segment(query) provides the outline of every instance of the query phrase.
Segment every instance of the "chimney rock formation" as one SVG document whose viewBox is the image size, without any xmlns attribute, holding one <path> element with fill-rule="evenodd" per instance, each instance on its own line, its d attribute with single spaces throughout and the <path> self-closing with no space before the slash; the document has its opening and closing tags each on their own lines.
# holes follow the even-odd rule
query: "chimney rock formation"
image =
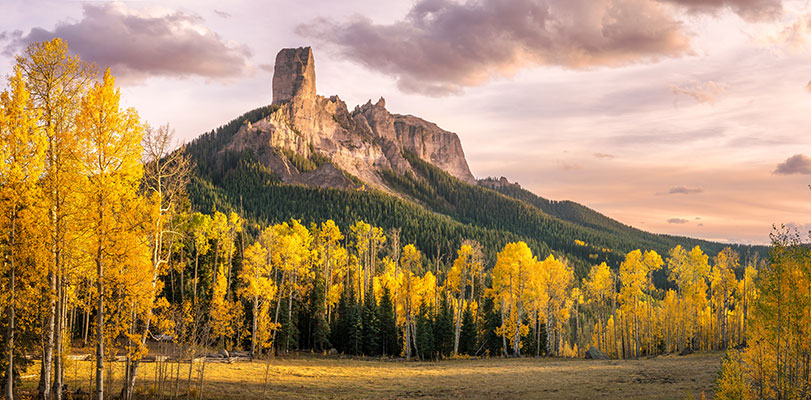
<svg viewBox="0 0 811 400">
<path fill-rule="evenodd" d="M 273 104 L 280 104 L 288 102 L 296 98 L 310 99 L 316 97 L 315 75 L 314 58 L 310 47 L 303 47 L 294 49 L 290 48 L 281 50 L 276 57 L 273 80 Z"/>
<path fill-rule="evenodd" d="M 286 183 L 345 188 L 353 186 L 352 182 L 344 176 L 341 170 L 360 178 L 367 184 L 386 191 L 390 191 L 381 171 L 392 170 L 403 174 L 414 171 L 402 152 L 409 151 L 467 183 L 476 184 L 465 159 L 460 140 L 456 134 L 443 130 L 434 124 L 410 115 L 391 114 L 386 108 L 386 103 L 382 96 L 376 104 L 369 102 L 350 112 L 345 103 L 335 95 L 328 98 L 316 95 L 314 58 L 310 47 L 283 49 L 277 54 L 273 80 L 273 113 L 255 123 L 243 126 L 227 147 L 236 151 L 252 150 L 259 161 L 269 168 Z M 329 159 L 330 163 L 309 171 L 299 170 L 292 162 L 293 153 L 304 158 L 321 155 Z"/>
</svg>

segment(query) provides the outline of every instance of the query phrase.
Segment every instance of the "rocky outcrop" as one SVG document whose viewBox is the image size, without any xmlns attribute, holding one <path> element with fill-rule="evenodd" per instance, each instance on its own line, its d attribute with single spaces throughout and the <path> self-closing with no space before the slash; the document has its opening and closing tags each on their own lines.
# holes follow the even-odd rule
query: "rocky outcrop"
<svg viewBox="0 0 811 400">
<path fill-rule="evenodd" d="M 404 149 L 415 153 L 424 160 L 431 163 L 458 178 L 470 184 L 475 184 L 476 181 L 469 169 L 459 138 L 456 134 L 443 130 L 435 124 L 410 115 L 390 114 L 385 107 L 385 101 L 382 97 L 376 104 L 369 102 L 357 108 L 353 113 L 357 118 L 361 118 L 371 130 L 373 134 L 384 142 L 394 144 L 389 152 L 395 152 L 399 153 Z M 387 154 L 393 162 L 400 161 L 392 154 Z"/>
<path fill-rule="evenodd" d="M 316 94 L 314 60 L 310 47 L 283 50 L 277 54 L 273 80 L 273 106 L 276 110 L 265 118 L 255 123 L 243 126 L 234 137 L 227 149 L 239 151 L 250 149 L 260 161 L 286 182 L 346 188 L 352 184 L 335 167 L 359 178 L 372 186 L 389 191 L 379 172 L 386 168 L 402 173 L 411 172 L 411 166 L 403 156 L 403 150 L 414 152 L 423 159 L 468 183 L 476 184 L 465 159 L 460 140 L 456 134 L 443 130 L 436 125 L 413 116 L 392 114 L 386 108 L 382 98 L 372 105 L 371 101 L 349 112 L 345 103 L 336 96 L 327 98 Z M 334 166 L 324 166 L 304 174 L 279 153 L 280 149 L 288 149 L 305 158 L 310 157 L 316 152 L 328 158 Z"/>
<path fill-rule="evenodd" d="M 277 55 L 274 68 L 273 85 L 272 89 L 273 91 L 272 104 L 281 104 L 289 101 L 295 97 L 312 99 L 316 97 L 315 74 L 314 61 L 312 51 L 310 47 L 304 47 L 293 49 L 282 49 Z"/>
<path fill-rule="evenodd" d="M 509 182 L 506 177 L 503 176 L 498 179 L 491 177 L 479 180 L 478 183 L 480 185 L 492 189 L 499 189 L 507 187 L 513 187 L 521 190 L 521 185 L 516 182 Z"/>
<path fill-rule="evenodd" d="M 606 360 L 607 358 L 600 350 L 593 346 L 592 346 L 586 351 L 585 356 L 586 359 L 601 360 Z"/>
</svg>

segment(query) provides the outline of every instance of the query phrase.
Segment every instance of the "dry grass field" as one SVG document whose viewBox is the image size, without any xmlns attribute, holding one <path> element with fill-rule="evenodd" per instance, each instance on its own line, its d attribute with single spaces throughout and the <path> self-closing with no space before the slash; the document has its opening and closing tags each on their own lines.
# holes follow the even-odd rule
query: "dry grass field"
<svg viewBox="0 0 811 400">
<path fill-rule="evenodd" d="M 268 390 L 263 397 L 264 362 L 210 363 L 206 364 L 205 399 L 308 399 L 331 398 L 354 399 L 398 399 L 405 398 L 450 399 L 462 398 L 481 399 L 682 399 L 689 394 L 699 399 L 702 393 L 712 399 L 713 382 L 720 365 L 721 353 L 667 356 L 648 359 L 622 361 L 612 360 L 602 361 L 563 359 L 498 359 L 456 360 L 437 362 L 412 362 L 330 358 L 307 355 L 275 360 L 271 364 Z M 67 383 L 72 392 L 81 387 L 86 394 L 89 386 L 92 361 L 73 362 L 67 374 Z M 151 398 L 155 364 L 147 363 L 144 367 L 139 389 L 144 398 Z M 123 363 L 114 363 L 107 371 L 114 370 L 110 393 L 120 391 L 120 379 L 123 374 Z M 31 391 L 36 385 L 38 365 L 34 365 L 25 379 L 24 387 Z M 185 398 L 185 379 L 188 373 L 188 363 L 181 365 L 180 398 Z M 174 388 L 171 384 L 162 391 L 171 397 Z"/>
</svg>

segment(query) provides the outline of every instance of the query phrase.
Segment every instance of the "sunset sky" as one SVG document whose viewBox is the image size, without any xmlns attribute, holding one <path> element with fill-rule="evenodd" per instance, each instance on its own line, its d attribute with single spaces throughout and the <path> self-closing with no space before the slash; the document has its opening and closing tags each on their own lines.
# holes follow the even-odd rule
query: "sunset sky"
<svg viewBox="0 0 811 400">
<path fill-rule="evenodd" d="M 61 36 L 81 58 L 111 68 L 122 88 L 122 100 L 153 125 L 168 123 L 187 141 L 253 108 L 270 103 L 273 61 L 280 47 L 312 46 L 316 62 L 317 90 L 322 95 L 338 94 L 350 107 L 383 97 L 390 112 L 419 116 L 459 135 L 472 171 L 476 177 L 503 176 L 546 198 L 577 201 L 621 221 L 648 231 L 744 243 L 767 243 L 772 224 L 793 224 L 807 232 L 811 227 L 811 5 L 807 0 L 533 0 L 311 1 L 80 1 L 4 0 L 0 17 L 0 73 L 10 74 L 14 56 L 28 43 Z"/>
</svg>

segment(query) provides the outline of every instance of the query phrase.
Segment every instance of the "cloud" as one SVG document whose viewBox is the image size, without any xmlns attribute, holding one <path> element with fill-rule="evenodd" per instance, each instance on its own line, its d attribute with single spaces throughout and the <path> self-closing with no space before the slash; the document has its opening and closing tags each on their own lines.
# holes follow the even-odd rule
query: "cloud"
<svg viewBox="0 0 811 400">
<path fill-rule="evenodd" d="M 781 15 L 783 11 L 781 0 L 660 0 L 666 2 L 676 4 L 686 7 L 688 11 L 695 13 L 710 13 L 715 14 L 724 9 L 729 9 L 745 20 L 752 22 L 756 21 L 771 20 L 775 19 Z"/>
<path fill-rule="evenodd" d="M 673 187 L 669 189 L 668 194 L 695 194 L 702 193 L 704 190 L 701 188 L 690 188 L 683 186 L 676 186 L 678 187 Z"/>
<path fill-rule="evenodd" d="M 687 219 L 677 218 L 671 218 L 667 220 L 668 223 L 673 224 L 685 224 L 689 222 Z"/>
<path fill-rule="evenodd" d="M 435 96 L 441 96 L 460 92 L 465 87 L 479 85 L 493 78 L 509 76 L 522 69 L 543 65 L 580 69 L 607 66 L 619 66 L 637 62 L 652 62 L 664 57 L 676 57 L 691 53 L 688 36 L 682 23 L 669 14 L 668 8 L 655 0 L 473 0 L 458 2 L 450 0 L 419 0 L 404 18 L 391 24 L 381 25 L 359 15 L 344 23 L 322 18 L 297 27 L 297 33 L 332 45 L 343 56 L 369 68 L 395 77 L 400 90 Z"/>
<path fill-rule="evenodd" d="M 801 51 L 806 49 L 809 35 L 811 35 L 811 14 L 800 14 L 795 17 L 794 21 L 789 24 L 784 26 L 776 34 L 770 35 L 762 35 L 756 36 L 757 41 L 777 47 L 786 47 L 790 50 L 797 51 Z"/>
<path fill-rule="evenodd" d="M 717 83 L 710 81 L 702 84 L 701 83 L 697 83 L 690 86 L 681 87 L 676 85 L 670 85 L 670 89 L 675 96 L 684 95 L 691 97 L 698 103 L 706 103 L 714 105 L 716 100 L 725 90 L 723 86 Z"/>
<path fill-rule="evenodd" d="M 570 171 L 578 171 L 583 169 L 583 167 L 581 164 L 570 162 L 562 161 L 564 162 L 560 162 L 560 165 L 563 170 Z"/>
<path fill-rule="evenodd" d="M 598 153 L 600 152 L 592 154 L 594 157 L 599 159 L 610 160 L 615 158 L 615 155 L 611 154 L 603 153 Z"/>
<path fill-rule="evenodd" d="M 230 13 L 223 11 L 215 9 L 214 12 L 217 15 L 222 18 L 227 19 L 231 18 L 232 16 Z"/>
<path fill-rule="evenodd" d="M 655 130 L 643 133 L 630 133 L 607 137 L 605 140 L 609 144 L 621 146 L 641 146 L 664 145 L 682 145 L 720 138 L 725 136 L 726 127 L 707 127 L 689 131 L 665 131 Z"/>
<path fill-rule="evenodd" d="M 802 174 L 811 175 L 811 158 L 808 157 L 802 154 L 797 154 L 791 157 L 790 157 L 783 162 L 777 165 L 776 169 L 773 172 L 773 174 L 785 175 L 798 174 Z"/>
<path fill-rule="evenodd" d="M 52 30 L 34 28 L 26 35 L 20 36 L 6 47 L 6 52 L 17 52 L 30 43 L 49 40 L 55 37 L 60 37 L 66 40 L 70 49 L 84 60 L 98 64 L 102 68 L 109 66 L 115 75 L 126 82 L 137 82 L 153 76 L 182 77 L 198 76 L 215 79 L 223 79 L 241 76 L 253 69 L 248 60 L 252 52 L 246 47 L 225 42 L 221 37 L 204 26 L 200 17 L 189 15 L 179 11 L 165 12 L 158 15 L 132 9 L 121 3 L 84 3 L 83 16 L 78 22 L 62 22 Z"/>
<path fill-rule="evenodd" d="M 806 91 L 810 93 L 811 93 L 811 81 L 809 81 L 807 85 L 805 87 Z"/>
</svg>

